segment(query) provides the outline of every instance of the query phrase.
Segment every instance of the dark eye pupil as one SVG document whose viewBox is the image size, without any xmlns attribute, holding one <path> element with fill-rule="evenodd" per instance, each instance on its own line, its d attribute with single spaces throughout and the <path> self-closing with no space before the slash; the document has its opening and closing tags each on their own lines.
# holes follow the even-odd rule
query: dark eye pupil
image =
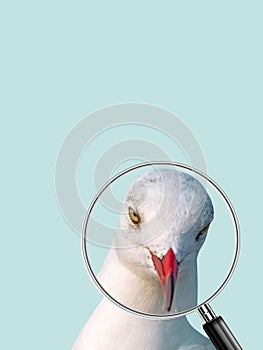
<svg viewBox="0 0 263 350">
<path fill-rule="evenodd" d="M 195 239 L 197 242 L 202 234 L 202 232 L 199 232 L 197 236 L 196 235 Z"/>
</svg>

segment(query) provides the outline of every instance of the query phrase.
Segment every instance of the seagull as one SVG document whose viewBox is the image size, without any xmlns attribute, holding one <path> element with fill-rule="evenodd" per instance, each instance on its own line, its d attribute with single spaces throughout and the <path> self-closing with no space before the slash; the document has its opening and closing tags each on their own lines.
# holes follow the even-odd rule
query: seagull
<svg viewBox="0 0 263 350">
<path fill-rule="evenodd" d="M 214 213 L 212 202 L 204 186 L 194 177 L 186 173 L 174 169 L 162 168 L 156 168 L 137 177 L 130 186 L 123 202 L 115 237 L 111 248 L 98 275 L 98 280 L 104 288 L 114 299 L 131 309 L 142 313 L 154 315 L 169 315 L 188 310 L 197 305 L 197 256 L 206 238 L 209 226 L 213 219 Z M 72 350 L 132 350 L 136 349 L 149 350 L 215 350 L 210 340 L 193 328 L 185 316 L 167 319 L 152 319 L 141 317 L 120 308 L 105 297 L 100 303 L 86 324 L 73 345 Z"/>
</svg>

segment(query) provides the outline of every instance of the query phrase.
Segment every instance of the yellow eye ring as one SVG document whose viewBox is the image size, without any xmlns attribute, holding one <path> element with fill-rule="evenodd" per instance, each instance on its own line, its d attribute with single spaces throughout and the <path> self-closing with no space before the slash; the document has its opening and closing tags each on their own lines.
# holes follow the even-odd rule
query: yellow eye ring
<svg viewBox="0 0 263 350">
<path fill-rule="evenodd" d="M 129 208 L 129 214 L 130 220 L 131 220 L 133 224 L 138 225 L 140 224 L 141 220 L 140 215 L 135 210 L 130 207 Z"/>
<path fill-rule="evenodd" d="M 196 241 L 198 241 L 200 237 L 201 236 L 207 231 L 210 225 L 209 223 L 208 225 L 201 230 L 197 235 L 195 238 Z"/>
</svg>

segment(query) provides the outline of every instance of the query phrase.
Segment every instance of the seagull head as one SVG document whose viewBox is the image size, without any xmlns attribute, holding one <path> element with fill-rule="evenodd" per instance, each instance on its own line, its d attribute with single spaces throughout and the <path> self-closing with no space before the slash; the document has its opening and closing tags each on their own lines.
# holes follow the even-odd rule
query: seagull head
<svg viewBox="0 0 263 350">
<path fill-rule="evenodd" d="M 213 205 L 205 189 L 199 181 L 188 174 L 172 169 L 156 169 L 140 176 L 132 183 L 126 195 L 121 212 L 115 243 L 120 261 L 130 270 L 141 278 L 161 287 L 163 298 L 167 311 L 171 309 L 176 288 L 180 281 L 195 264 L 198 253 L 205 240 L 209 226 L 213 218 Z"/>
</svg>

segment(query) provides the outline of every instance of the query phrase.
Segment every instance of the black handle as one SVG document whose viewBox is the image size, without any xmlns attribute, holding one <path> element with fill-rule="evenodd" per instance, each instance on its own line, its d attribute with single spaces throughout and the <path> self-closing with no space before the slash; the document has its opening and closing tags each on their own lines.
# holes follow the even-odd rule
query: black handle
<svg viewBox="0 0 263 350">
<path fill-rule="evenodd" d="M 223 319 L 221 316 L 218 316 L 203 325 L 203 328 L 206 333 L 213 343 L 218 350 L 242 350 L 241 346 L 239 344 Z"/>
</svg>

